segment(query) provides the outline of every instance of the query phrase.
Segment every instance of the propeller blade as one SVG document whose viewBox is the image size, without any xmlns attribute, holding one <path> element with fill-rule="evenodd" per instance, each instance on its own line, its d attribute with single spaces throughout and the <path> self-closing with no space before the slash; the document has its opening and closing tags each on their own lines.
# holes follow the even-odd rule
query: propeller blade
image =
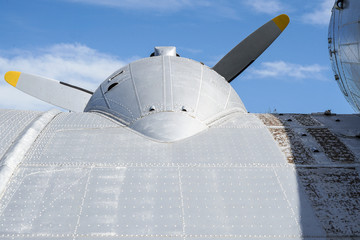
<svg viewBox="0 0 360 240">
<path fill-rule="evenodd" d="M 272 43 L 282 32 L 287 26 L 290 21 L 288 15 L 283 14 L 276 17 L 265 24 L 250 35 L 236 46 L 217 63 L 213 68 L 216 72 L 223 76 L 229 83 L 234 79 L 240 74 L 258 58 Z"/>
<path fill-rule="evenodd" d="M 83 89 L 79 87 L 55 80 L 33 75 L 15 71 L 10 71 L 5 74 L 5 79 L 9 84 L 22 91 L 32 96 L 49 103 L 68 110 L 76 112 L 82 112 L 91 97 L 93 92 Z"/>
</svg>

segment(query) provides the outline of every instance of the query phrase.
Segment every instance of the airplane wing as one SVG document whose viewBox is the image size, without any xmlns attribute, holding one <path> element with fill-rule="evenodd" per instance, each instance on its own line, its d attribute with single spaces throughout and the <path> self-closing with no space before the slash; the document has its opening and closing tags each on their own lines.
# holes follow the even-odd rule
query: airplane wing
<svg viewBox="0 0 360 240">
<path fill-rule="evenodd" d="M 42 112 L 9 110 L 0 110 L 0 239 L 157 239 L 161 238 L 182 239 L 257 239 L 261 238 L 292 239 L 315 239 L 360 237 L 360 203 L 359 148 L 360 120 L 358 115 L 247 114 L 243 113 L 231 114 L 224 120 L 211 123 L 206 131 L 180 141 L 164 143 L 146 137 L 110 118 L 96 113 L 61 113 L 57 111 Z"/>
</svg>

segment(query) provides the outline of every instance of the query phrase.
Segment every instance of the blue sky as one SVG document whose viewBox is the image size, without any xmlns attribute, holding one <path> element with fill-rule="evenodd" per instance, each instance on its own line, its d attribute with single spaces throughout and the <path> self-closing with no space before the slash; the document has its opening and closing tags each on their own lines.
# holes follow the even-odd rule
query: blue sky
<svg viewBox="0 0 360 240">
<path fill-rule="evenodd" d="M 269 20 L 282 13 L 289 15 L 291 21 L 288 27 L 278 39 L 245 72 L 231 83 L 250 112 L 282 112 L 303 113 L 320 112 L 329 109 L 337 113 L 354 113 L 337 87 L 330 65 L 327 43 L 327 33 L 333 0 L 315 0 L 311 1 L 295 0 L 288 1 L 280 0 L 142 0 L 0 0 L 0 30 L 1 34 L 0 55 L 0 74 L 2 78 L 7 71 L 14 70 L 45 76 L 93 90 L 109 75 L 122 66 L 137 59 L 149 56 L 155 46 L 176 46 L 180 56 L 203 62 L 211 67 L 239 42 Z M 2 80 L 0 84 L 0 108 L 10 108 L 36 110 L 47 110 L 53 107 L 24 94 L 8 85 Z"/>
</svg>

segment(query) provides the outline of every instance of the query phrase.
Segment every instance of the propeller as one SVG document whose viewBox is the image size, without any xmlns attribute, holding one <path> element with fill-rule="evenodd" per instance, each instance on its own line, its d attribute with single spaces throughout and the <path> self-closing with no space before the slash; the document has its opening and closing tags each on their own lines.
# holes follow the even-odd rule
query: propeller
<svg viewBox="0 0 360 240">
<path fill-rule="evenodd" d="M 5 74 L 5 79 L 9 84 L 22 91 L 41 100 L 65 109 L 76 112 L 83 112 L 88 102 L 94 93 L 87 90 L 67 83 L 43 77 L 15 71 L 10 71 Z M 289 22 L 289 17 L 284 14 L 278 16 L 262 26 L 236 46 L 215 65 L 213 69 L 225 78 L 229 83 L 242 72 L 262 54 L 281 33 L 287 26 Z"/>
<path fill-rule="evenodd" d="M 70 84 L 55 80 L 38 76 L 15 71 L 10 71 L 5 74 L 5 79 L 9 84 L 18 89 L 32 96 L 49 103 L 68 110 L 75 112 L 82 112 L 87 104 L 93 93 L 93 92 L 87 90 Z"/>
<path fill-rule="evenodd" d="M 229 83 L 234 79 L 240 74 L 258 58 L 272 43 L 283 31 L 287 26 L 290 21 L 288 15 L 283 14 L 276 17 L 265 24 L 250 35 L 236 46 L 217 63 L 213 68 L 216 72 L 223 76 Z"/>
</svg>

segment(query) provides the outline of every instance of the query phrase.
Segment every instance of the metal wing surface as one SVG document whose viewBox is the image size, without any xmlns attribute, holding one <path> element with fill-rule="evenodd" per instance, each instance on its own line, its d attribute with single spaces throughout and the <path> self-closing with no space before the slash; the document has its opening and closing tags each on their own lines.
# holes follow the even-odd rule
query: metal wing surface
<svg viewBox="0 0 360 240">
<path fill-rule="evenodd" d="M 0 110 L 0 191 L 0 239 L 200 239 L 303 239 L 352 238 L 360 237 L 360 187 L 359 166 L 360 146 L 359 142 L 360 118 L 356 115 L 286 115 L 232 113 L 224 120 L 212 124 L 209 129 L 187 139 L 170 143 L 162 143 L 146 137 L 123 125 L 97 113 L 71 113 Z"/>
</svg>

